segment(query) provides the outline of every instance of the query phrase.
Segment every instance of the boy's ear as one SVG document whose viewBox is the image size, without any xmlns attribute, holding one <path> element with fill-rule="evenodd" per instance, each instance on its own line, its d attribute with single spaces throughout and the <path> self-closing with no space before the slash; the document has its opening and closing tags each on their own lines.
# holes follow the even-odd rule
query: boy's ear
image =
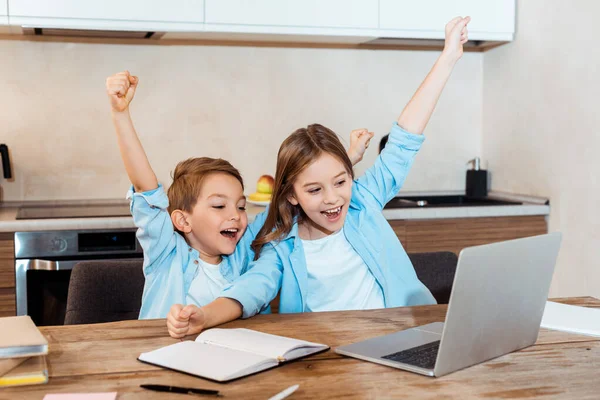
<svg viewBox="0 0 600 400">
<path fill-rule="evenodd" d="M 186 233 L 190 233 L 192 228 L 191 224 L 186 213 L 180 210 L 174 210 L 171 214 L 171 219 L 173 224 L 175 228 L 181 232 Z"/>
<path fill-rule="evenodd" d="M 295 195 L 290 195 L 287 199 L 289 203 L 290 203 L 295 206 L 299 204 L 299 203 L 295 197 L 293 196 Z"/>
</svg>

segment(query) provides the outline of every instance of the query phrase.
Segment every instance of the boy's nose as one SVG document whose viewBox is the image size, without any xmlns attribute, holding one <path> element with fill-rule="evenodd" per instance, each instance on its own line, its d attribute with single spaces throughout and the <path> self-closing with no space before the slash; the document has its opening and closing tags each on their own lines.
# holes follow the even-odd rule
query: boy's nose
<svg viewBox="0 0 600 400">
<path fill-rule="evenodd" d="M 239 220 L 240 218 L 240 213 L 242 212 L 236 209 L 232 215 L 231 214 L 230 220 Z"/>
</svg>

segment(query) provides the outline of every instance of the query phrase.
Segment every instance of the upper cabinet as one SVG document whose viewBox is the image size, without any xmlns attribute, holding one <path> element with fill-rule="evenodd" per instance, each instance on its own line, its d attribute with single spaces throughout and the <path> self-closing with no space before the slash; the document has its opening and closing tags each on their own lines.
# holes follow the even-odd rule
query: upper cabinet
<svg viewBox="0 0 600 400">
<path fill-rule="evenodd" d="M 8 0 L 0 0 L 0 25 L 7 25 L 8 23 Z"/>
<path fill-rule="evenodd" d="M 443 46 L 445 24 L 454 17 L 470 15 L 472 19 L 469 29 L 470 44 L 466 47 L 484 47 L 490 43 L 513 40 L 515 21 L 515 0 L 168 0 L 109 0 L 93 1 L 71 0 L 8 0 L 8 16 L 11 27 L 19 32 L 45 34 L 55 28 L 51 34 L 67 35 L 64 29 L 96 31 L 82 33 L 91 36 L 104 35 L 111 38 L 111 31 L 123 31 L 127 34 L 134 32 L 145 38 L 246 41 L 360 44 L 365 47 L 408 46 Z M 0 0 L 5 2 L 2 10 L 6 13 L 6 0 Z M 147 35 L 151 31 L 157 35 Z"/>
<path fill-rule="evenodd" d="M 357 31 L 364 29 L 377 31 L 379 22 L 378 2 L 371 0 L 255 0 L 251 1 L 243 0 L 206 0 L 206 31 L 213 31 L 234 30 L 240 32 L 272 33 L 270 32 L 315 34 L 324 33 L 334 33 L 338 31 Z"/>
<path fill-rule="evenodd" d="M 204 19 L 204 0 L 171 0 L 167 1 L 147 0 L 109 0 L 93 1 L 71 0 L 50 1 L 46 0 L 8 0 L 10 13 L 10 25 L 48 28 L 133 30 L 194 31 L 201 30 Z"/>
<path fill-rule="evenodd" d="M 448 21 L 457 16 L 471 16 L 472 21 L 469 25 L 469 40 L 509 41 L 513 39 L 515 26 L 515 0 L 379 0 L 380 36 L 391 37 L 431 39 L 444 39 L 444 26 Z"/>
</svg>

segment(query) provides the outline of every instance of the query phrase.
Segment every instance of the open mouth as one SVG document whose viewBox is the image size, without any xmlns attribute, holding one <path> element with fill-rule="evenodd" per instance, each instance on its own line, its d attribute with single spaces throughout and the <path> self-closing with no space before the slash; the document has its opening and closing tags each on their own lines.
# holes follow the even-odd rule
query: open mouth
<svg viewBox="0 0 600 400">
<path fill-rule="evenodd" d="M 227 238 L 231 239 L 235 239 L 239 230 L 235 228 L 229 228 L 231 229 L 227 229 L 220 231 L 221 235 Z"/>
<path fill-rule="evenodd" d="M 341 206 L 328 210 L 320 212 L 330 221 L 334 221 L 338 219 L 340 215 L 342 210 L 342 206 Z"/>
</svg>

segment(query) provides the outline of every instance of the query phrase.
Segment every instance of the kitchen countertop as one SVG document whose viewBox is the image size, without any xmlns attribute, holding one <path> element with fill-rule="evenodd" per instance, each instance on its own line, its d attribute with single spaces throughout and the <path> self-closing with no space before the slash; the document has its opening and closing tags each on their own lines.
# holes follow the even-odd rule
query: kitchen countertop
<svg viewBox="0 0 600 400">
<path fill-rule="evenodd" d="M 524 196 L 498 192 L 490 192 L 489 197 L 504 200 L 516 200 L 523 201 L 524 205 L 442 207 L 386 209 L 382 212 L 388 220 L 461 218 L 513 216 L 542 215 L 549 215 L 550 207 L 547 203 L 547 199 L 536 197 Z M 0 232 L 64 230 L 135 228 L 132 217 L 69 218 L 57 219 L 38 219 L 16 220 L 16 216 L 19 206 L 41 204 L 47 206 L 53 204 L 61 205 L 70 204 L 96 204 L 100 201 L 38 201 L 34 202 L 8 202 L 0 204 Z M 465 192 L 417 192 L 403 191 L 400 196 L 461 195 Z M 256 215 L 265 210 L 265 207 L 248 204 L 247 209 L 249 222 L 253 220 Z M 114 204 L 128 204 L 122 200 L 114 200 Z M 107 199 L 101 202 L 106 203 Z"/>
</svg>

